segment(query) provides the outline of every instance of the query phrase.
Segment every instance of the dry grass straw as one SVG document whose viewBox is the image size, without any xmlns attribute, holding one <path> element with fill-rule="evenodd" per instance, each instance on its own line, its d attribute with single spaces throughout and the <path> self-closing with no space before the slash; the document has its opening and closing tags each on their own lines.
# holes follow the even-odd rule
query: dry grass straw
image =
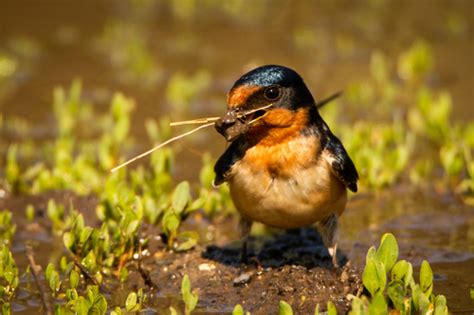
<svg viewBox="0 0 474 315">
<path fill-rule="evenodd" d="M 211 122 L 193 129 L 192 130 L 182 134 L 169 139 L 166 141 L 141 154 L 111 169 L 111 172 L 114 172 L 123 167 L 147 155 L 148 155 L 162 147 L 170 143 L 180 139 L 191 134 L 200 130 L 208 127 L 214 125 L 214 122 Z"/>
</svg>

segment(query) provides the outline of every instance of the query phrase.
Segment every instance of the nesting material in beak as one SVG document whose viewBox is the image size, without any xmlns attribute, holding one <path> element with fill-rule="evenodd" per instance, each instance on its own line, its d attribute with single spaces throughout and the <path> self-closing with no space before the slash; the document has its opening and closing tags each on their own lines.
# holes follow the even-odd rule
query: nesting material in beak
<svg viewBox="0 0 474 315">
<path fill-rule="evenodd" d="M 233 109 L 229 111 L 221 118 L 215 122 L 215 128 L 228 142 L 232 142 L 239 136 L 247 132 L 252 125 L 264 117 L 267 113 L 267 109 L 271 107 L 274 104 L 269 104 L 269 105 L 239 113 Z"/>
</svg>

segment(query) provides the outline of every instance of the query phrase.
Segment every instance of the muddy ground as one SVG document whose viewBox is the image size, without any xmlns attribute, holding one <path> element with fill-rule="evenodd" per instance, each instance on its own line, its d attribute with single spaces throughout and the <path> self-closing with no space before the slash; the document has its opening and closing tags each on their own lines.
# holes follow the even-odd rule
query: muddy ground
<svg viewBox="0 0 474 315">
<path fill-rule="evenodd" d="M 245 311 L 249 311 L 253 314 L 277 314 L 279 300 L 283 300 L 291 304 L 296 314 L 312 314 L 317 303 L 321 303 L 321 310 L 326 310 L 326 301 L 331 300 L 342 314 L 349 309 L 348 294 L 357 294 L 361 287 L 360 272 L 348 264 L 344 253 L 339 252 L 339 259 L 344 268 L 334 269 L 327 251 L 324 247 L 318 234 L 312 229 L 301 229 L 282 232 L 272 236 L 256 236 L 251 238 L 249 246 L 249 262 L 245 264 L 240 263 L 240 242 L 233 236 L 223 236 L 222 230 L 235 223 L 235 218 L 221 218 L 214 223 L 208 222 L 198 215 L 197 218 L 191 218 L 191 225 L 214 235 L 210 237 L 213 241 L 208 241 L 187 252 L 180 253 L 170 252 L 165 250 L 155 228 L 147 227 L 142 230 L 142 236 L 150 236 L 150 255 L 141 259 L 141 269 L 150 275 L 147 280 L 139 271 L 136 262 L 129 265 L 131 273 L 126 283 L 120 284 L 116 281 L 110 281 L 103 290 L 109 301 L 109 305 L 121 304 L 126 293 L 132 289 L 143 288 L 150 294 L 147 303 L 148 310 L 153 313 L 163 313 L 171 306 L 183 308 L 179 298 L 181 281 L 184 273 L 190 277 L 192 288 L 200 295 L 196 314 L 230 314 L 235 304 L 241 304 Z M 85 215 L 87 223 L 94 226 L 99 224 L 95 219 L 94 209 L 97 202 L 96 197 L 79 197 L 67 192 L 54 192 L 37 196 L 22 196 L 0 199 L 0 208 L 13 211 L 18 228 L 14 241 L 13 251 L 21 272 L 25 271 L 24 243 L 29 242 L 33 244 L 38 263 L 45 267 L 48 262 L 61 257 L 63 251 L 61 239 L 50 234 L 50 222 L 46 217 L 46 207 L 48 199 L 52 198 L 66 206 L 72 205 Z M 31 291 L 23 291 L 13 307 L 20 313 L 27 314 L 41 305 L 38 294 L 33 287 Z M 26 223 L 24 210 L 29 203 L 36 207 L 36 218 L 34 223 Z"/>
</svg>

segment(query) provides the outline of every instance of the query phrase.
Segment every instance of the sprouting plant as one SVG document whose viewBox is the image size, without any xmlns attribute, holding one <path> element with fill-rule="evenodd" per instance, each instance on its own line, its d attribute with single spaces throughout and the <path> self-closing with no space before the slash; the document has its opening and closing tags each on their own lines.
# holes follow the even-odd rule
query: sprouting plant
<svg viewBox="0 0 474 315">
<path fill-rule="evenodd" d="M 398 245 L 395 238 L 392 234 L 388 233 L 382 236 L 381 242 L 379 248 L 371 247 L 367 253 L 366 262 L 362 278 L 364 287 L 368 291 L 369 295 L 364 295 L 360 297 L 353 297 L 351 314 L 388 314 L 388 309 L 393 309 L 402 314 L 426 314 L 430 312 L 434 312 L 434 314 L 447 314 L 446 298 L 441 295 L 436 296 L 433 292 L 433 274 L 428 262 L 423 260 L 420 271 L 420 284 L 416 284 L 413 277 L 413 268 L 411 264 L 404 260 L 397 261 L 398 255 Z"/>
<path fill-rule="evenodd" d="M 12 214 L 9 210 L 5 210 L 0 212 L 0 245 L 5 244 L 10 244 L 12 240 L 12 238 L 15 233 L 16 229 L 16 225 L 13 223 L 12 218 Z"/>
<path fill-rule="evenodd" d="M 111 220 L 104 222 L 100 228 L 95 228 L 85 225 L 82 214 L 75 215 L 73 221 L 71 229 L 63 234 L 63 241 L 65 246 L 83 265 L 88 270 L 99 284 L 102 279 L 102 273 L 109 274 L 114 273 L 120 278 L 125 279 L 127 275 L 126 264 L 132 259 L 134 254 L 138 251 L 138 237 L 136 232 L 141 223 L 141 212 L 130 209 L 125 209 L 121 214 L 120 218 L 116 221 Z"/>
<path fill-rule="evenodd" d="M 174 248 L 174 244 L 175 240 L 178 236 L 178 230 L 182 220 L 193 211 L 197 210 L 201 207 L 202 203 L 201 199 L 192 200 L 190 192 L 190 187 L 188 182 L 184 181 L 177 185 L 171 196 L 171 201 L 170 205 L 163 215 L 162 224 L 163 231 L 167 238 L 167 244 L 169 249 Z M 186 239 L 186 241 L 180 244 L 176 249 L 181 250 L 185 250 L 194 246 L 197 241 L 197 234 L 193 233 L 194 234 L 187 233 L 185 234 L 181 233 L 180 237 Z"/>
<path fill-rule="evenodd" d="M 279 315 L 294 315 L 291 305 L 284 301 L 280 301 L 279 304 Z M 330 315 L 337 315 L 337 310 L 334 304 L 330 301 L 328 301 L 327 304 L 327 310 L 325 314 Z M 317 304 L 315 308 L 314 315 L 319 315 L 321 314 L 319 304 Z"/>
<path fill-rule="evenodd" d="M 127 312 L 135 312 L 140 311 L 143 307 L 143 305 L 146 300 L 146 296 L 143 291 L 143 289 L 139 289 L 137 293 L 135 292 L 130 292 L 127 297 L 126 302 L 125 308 Z"/>
<path fill-rule="evenodd" d="M 398 76 L 404 80 L 420 80 L 430 71 L 433 66 L 433 60 L 432 51 L 430 47 L 427 42 L 423 41 L 417 41 L 407 50 L 400 55 L 398 62 Z"/>
<path fill-rule="evenodd" d="M 57 293 L 58 293 L 61 287 L 62 282 L 60 278 L 58 271 L 54 268 L 56 267 L 51 263 L 49 263 L 45 271 L 45 277 L 51 291 L 54 297 Z"/>
<path fill-rule="evenodd" d="M 290 305 L 284 301 L 280 301 L 279 304 L 279 315 L 293 315 L 293 311 Z"/>
<path fill-rule="evenodd" d="M 236 304 L 232 312 L 232 315 L 250 315 L 250 312 L 244 312 L 244 311 L 243 307 L 239 304 Z"/>
<path fill-rule="evenodd" d="M 405 170 L 409 160 L 413 147 L 413 136 L 407 132 L 400 121 L 394 121 L 391 125 L 372 123 L 358 123 L 350 128 L 343 128 L 341 131 L 345 140 L 345 145 L 350 155 L 354 158 L 354 162 L 360 172 L 361 182 L 370 188 L 378 189 L 393 184 L 398 180 Z"/>
<path fill-rule="evenodd" d="M 61 204 L 56 203 L 53 199 L 49 199 L 47 205 L 47 214 L 49 218 L 53 224 L 53 231 L 59 234 L 64 230 L 68 228 L 66 221 L 67 218 L 65 209 L 63 205 Z"/>
<path fill-rule="evenodd" d="M 107 303 L 106 299 L 99 291 L 99 287 L 94 285 L 90 285 L 86 288 L 84 296 L 78 294 L 75 289 L 71 289 L 67 295 L 67 302 L 65 305 L 57 304 L 55 307 L 55 315 L 70 314 L 84 315 L 93 314 L 101 315 L 106 314 L 107 310 Z"/>
<path fill-rule="evenodd" d="M 3 244 L 0 251 L 0 302 L 3 304 L 2 309 L 3 314 L 10 314 L 10 304 L 9 302 L 14 296 L 19 283 L 18 269 L 15 261 L 7 245 Z"/>
<path fill-rule="evenodd" d="M 8 147 L 7 156 L 7 162 L 5 172 L 5 176 L 10 190 L 15 193 L 19 191 L 20 187 L 21 180 L 20 175 L 20 168 L 17 161 L 17 153 L 18 149 L 17 145 L 12 145 Z"/>
<path fill-rule="evenodd" d="M 196 306 L 198 301 L 198 297 L 197 293 L 193 292 L 191 292 L 191 283 L 189 278 L 186 274 L 183 278 L 181 285 L 181 292 L 183 300 L 185 304 L 185 314 L 188 315 L 194 310 Z"/>
</svg>

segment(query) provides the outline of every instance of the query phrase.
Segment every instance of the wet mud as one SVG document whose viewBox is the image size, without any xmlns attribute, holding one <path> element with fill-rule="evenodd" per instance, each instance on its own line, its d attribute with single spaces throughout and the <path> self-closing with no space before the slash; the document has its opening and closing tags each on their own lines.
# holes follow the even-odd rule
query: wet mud
<svg viewBox="0 0 474 315">
<path fill-rule="evenodd" d="M 434 290 L 438 294 L 446 294 L 451 312 L 474 312 L 474 305 L 469 296 L 469 288 L 474 282 L 472 267 L 474 260 L 471 223 L 474 218 L 473 208 L 461 205 L 451 198 L 435 198 L 430 194 L 416 194 L 416 203 L 407 192 L 404 198 L 390 199 L 385 196 L 362 196 L 351 199 L 341 221 L 339 261 L 344 268 L 334 270 L 328 253 L 315 229 L 263 232 L 255 229 L 249 244 L 249 261 L 246 265 L 240 262 L 240 242 L 238 236 L 237 216 L 216 217 L 210 221 L 199 211 L 185 221 L 182 229 L 197 231 L 200 235 L 200 244 L 188 252 L 171 252 L 166 250 L 157 227 L 144 224 L 140 232 L 141 236 L 150 238 L 147 254 L 141 260 L 141 269 L 150 275 L 147 280 L 138 269 L 138 261 L 132 261 L 128 267 L 130 274 L 127 282 L 121 283 L 116 279 L 107 279 L 103 292 L 111 306 L 123 306 L 128 292 L 142 288 L 150 295 L 145 307 L 149 313 L 167 313 L 170 306 L 183 311 L 180 288 L 182 278 L 186 273 L 200 298 L 196 314 L 230 314 L 235 304 L 241 304 L 245 310 L 255 314 L 273 314 L 277 312 L 279 300 L 283 300 L 291 304 L 296 314 L 311 314 L 318 302 L 321 310 L 325 310 L 327 301 L 331 300 L 342 314 L 349 309 L 348 294 L 357 294 L 361 288 L 360 276 L 367 247 L 376 244 L 381 234 L 390 230 L 398 237 L 400 248 L 400 258 L 410 260 L 417 269 L 424 258 L 432 264 L 435 280 Z M 10 196 L 0 200 L 0 208 L 12 210 L 17 229 L 13 242 L 12 251 L 22 274 L 26 270 L 25 244 L 32 244 L 38 264 L 44 267 L 50 262 L 57 262 L 65 253 L 61 238 L 53 234 L 50 220 L 47 216 L 47 202 L 52 199 L 68 208 L 72 206 L 83 214 L 87 225 L 99 227 L 101 223 L 96 219 L 95 210 L 98 200 L 93 196 L 77 196 L 69 192 L 57 191 L 35 196 Z M 24 290 L 24 285 L 27 280 L 23 277 L 20 284 L 21 289 L 12 305 L 15 314 L 30 314 L 41 309 L 40 295 L 33 284 Z M 36 209 L 34 222 L 26 220 L 25 209 L 31 203 Z M 378 216 L 376 226 L 372 222 L 374 213 Z M 424 222 L 431 222 L 428 233 Z M 356 225 L 362 220 L 366 220 L 366 225 Z M 381 210 L 376 212 L 370 211 L 376 208 Z M 395 213 L 389 209 L 399 209 Z"/>
<path fill-rule="evenodd" d="M 252 246 L 249 262 L 245 264 L 240 263 L 240 243 L 223 246 L 201 246 L 189 252 L 181 254 L 167 254 L 159 260 L 149 259 L 144 264 L 150 271 L 151 279 L 159 286 L 164 285 L 161 294 L 176 294 L 184 274 L 189 276 L 200 298 L 199 307 L 203 310 L 214 313 L 230 313 L 234 305 L 241 304 L 245 310 L 255 314 L 276 314 L 278 310 L 278 301 L 283 300 L 289 303 L 297 314 L 309 314 L 314 312 L 315 306 L 319 303 L 322 311 L 326 309 L 326 302 L 331 300 L 342 314 L 349 310 L 350 302 L 347 298 L 348 294 L 356 294 L 361 288 L 361 282 L 358 270 L 348 264 L 343 268 L 333 269 L 330 258 L 317 233 L 311 230 L 301 229 L 279 234 L 275 237 L 261 237 L 252 240 L 254 244 L 258 243 L 262 246 Z M 340 259 L 347 261 L 344 256 Z"/>
<path fill-rule="evenodd" d="M 292 305 L 293 310 L 297 313 L 305 314 L 314 312 L 315 306 L 319 303 L 322 311 L 326 308 L 326 302 L 331 299 L 340 312 L 346 312 L 350 306 L 350 302 L 347 298 L 347 294 L 357 294 L 361 289 L 360 271 L 352 267 L 344 253 L 340 251 L 338 257 L 343 268 L 336 269 L 332 266 L 331 259 L 320 237 L 314 229 L 298 229 L 266 236 L 255 236 L 250 239 L 249 248 L 249 261 L 245 264 L 241 263 L 240 254 L 240 241 L 223 238 L 215 243 L 199 245 L 190 251 L 180 253 L 166 251 L 155 227 L 145 225 L 142 229 L 141 236 L 150 238 L 149 255 L 140 261 L 141 273 L 136 260 L 129 265 L 130 275 L 128 280 L 122 284 L 115 280 L 107 281 L 103 289 L 105 295 L 109 297 L 112 304 L 121 304 L 126 292 L 132 289 L 144 288 L 150 297 L 146 307 L 153 313 L 162 313 L 171 306 L 179 309 L 183 307 L 180 297 L 180 287 L 182 278 L 186 273 L 190 278 L 193 290 L 198 293 L 199 299 L 197 314 L 230 314 L 235 304 L 241 304 L 245 310 L 255 314 L 269 314 L 278 313 L 278 301 L 283 300 Z M 22 272 L 27 264 L 24 252 L 26 243 L 33 244 L 38 263 L 44 266 L 49 262 L 57 260 L 65 253 L 60 238 L 51 234 L 51 225 L 46 214 L 47 203 L 50 198 L 65 206 L 71 205 L 82 212 L 89 225 L 98 226 L 100 222 L 94 220 L 94 209 L 98 201 L 94 196 L 82 197 L 76 196 L 68 192 L 53 192 L 37 196 L 19 196 L 0 200 L 0 207 L 13 211 L 18 230 L 14 243 L 13 251 Z M 33 286 L 31 291 L 21 290 L 17 301 L 12 305 L 19 314 L 41 308 L 39 296 Z M 28 204 L 34 204 L 36 211 L 36 218 L 34 222 L 29 222 L 25 219 L 24 210 Z M 207 230 L 216 230 L 220 227 L 201 219 L 192 218 L 193 224 L 207 225 Z M 216 223 L 226 222 L 221 226 L 233 224 L 235 220 L 231 218 L 225 218 Z M 143 276 L 143 269 L 149 278 Z"/>
</svg>

